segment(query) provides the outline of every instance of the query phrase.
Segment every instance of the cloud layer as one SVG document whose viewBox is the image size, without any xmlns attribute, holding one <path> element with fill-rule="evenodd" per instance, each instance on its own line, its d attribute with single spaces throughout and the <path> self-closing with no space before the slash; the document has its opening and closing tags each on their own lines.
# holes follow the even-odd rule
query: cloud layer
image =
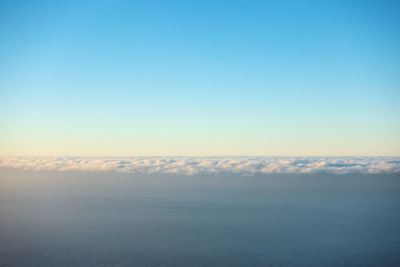
<svg viewBox="0 0 400 267">
<path fill-rule="evenodd" d="M 0 168 L 12 168 L 29 170 L 50 171 L 110 171 L 145 174 L 164 173 L 187 175 L 204 174 L 229 173 L 242 174 L 267 174 L 280 173 L 285 174 L 318 173 L 332 173 L 337 174 L 360 173 L 368 173 L 372 174 L 385 173 L 400 173 L 400 158 L 364 157 L 262 157 L 191 158 L 185 157 L 172 158 L 168 157 L 161 158 L 149 157 L 119 158 L 89 158 L 67 157 L 8 157 L 4 158 L 0 158 Z"/>
</svg>

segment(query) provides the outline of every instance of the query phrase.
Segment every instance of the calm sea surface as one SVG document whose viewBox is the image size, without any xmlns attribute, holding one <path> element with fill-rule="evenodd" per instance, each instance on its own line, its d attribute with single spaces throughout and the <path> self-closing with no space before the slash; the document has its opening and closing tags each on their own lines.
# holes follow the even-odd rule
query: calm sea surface
<svg viewBox="0 0 400 267">
<path fill-rule="evenodd" d="M 217 175 L 213 176 L 143 175 L 112 173 L 66 172 L 41 172 L 0 170 L 0 266 L 54 267 L 71 266 L 245 266 L 362 266 L 400 266 L 400 175 L 267 175 L 261 176 Z"/>
</svg>

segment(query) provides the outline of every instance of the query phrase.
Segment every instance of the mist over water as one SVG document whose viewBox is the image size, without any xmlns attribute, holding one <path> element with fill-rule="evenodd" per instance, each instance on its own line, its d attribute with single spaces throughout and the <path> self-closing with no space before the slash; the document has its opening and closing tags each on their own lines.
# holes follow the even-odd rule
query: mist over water
<svg viewBox="0 0 400 267">
<path fill-rule="evenodd" d="M 180 175 L 168 174 L 141 174 L 106 172 L 79 172 L 0 170 L 0 266 L 200 266 L 400 266 L 400 174 L 394 174 L 258 174 L 251 176 L 235 174 Z"/>
</svg>

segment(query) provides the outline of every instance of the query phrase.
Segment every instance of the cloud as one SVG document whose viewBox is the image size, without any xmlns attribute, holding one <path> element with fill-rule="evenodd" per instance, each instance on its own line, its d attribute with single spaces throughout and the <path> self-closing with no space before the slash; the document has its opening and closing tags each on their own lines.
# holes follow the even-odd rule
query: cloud
<svg viewBox="0 0 400 267">
<path fill-rule="evenodd" d="M 364 157 L 326 157 L 322 158 L 312 157 L 261 157 L 193 158 L 180 157 L 174 158 L 166 157 L 162 158 L 148 157 L 118 158 L 89 158 L 67 157 L 6 157 L 0 159 L 0 168 L 10 168 L 43 171 L 110 171 L 145 174 L 164 173 L 187 175 L 223 173 L 247 174 L 271 174 L 276 173 L 287 174 L 322 173 L 347 174 L 350 173 L 367 173 L 371 174 L 386 173 L 400 173 L 400 158 Z"/>
</svg>

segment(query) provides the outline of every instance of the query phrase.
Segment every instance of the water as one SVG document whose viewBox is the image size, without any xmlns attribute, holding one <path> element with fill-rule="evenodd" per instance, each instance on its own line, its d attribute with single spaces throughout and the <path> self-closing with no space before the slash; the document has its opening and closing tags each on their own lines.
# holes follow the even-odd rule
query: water
<svg viewBox="0 0 400 267">
<path fill-rule="evenodd" d="M 383 175 L 272 175 L 246 176 L 218 174 L 214 176 L 140 175 L 114 173 L 68 172 L 42 172 L 2 170 L 0 174 L 0 266 L 88 266 L 308 266 L 400 266 L 400 178 L 399 174 Z"/>
</svg>

